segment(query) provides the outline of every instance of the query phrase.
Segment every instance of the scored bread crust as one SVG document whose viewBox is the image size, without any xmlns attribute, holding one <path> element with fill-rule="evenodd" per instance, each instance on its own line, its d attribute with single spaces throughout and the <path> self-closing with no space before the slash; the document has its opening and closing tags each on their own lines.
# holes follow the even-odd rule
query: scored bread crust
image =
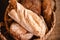
<svg viewBox="0 0 60 40">
<path fill-rule="evenodd" d="M 21 26 L 24 27 L 26 30 L 37 36 L 43 37 L 45 34 L 47 29 L 47 27 L 44 21 L 44 19 L 42 18 L 42 16 L 40 17 L 35 13 L 25 8 L 22 5 L 17 2 L 17 14 L 12 8 L 12 11 L 7 14 L 14 20 L 15 20 L 16 22 L 19 23 Z M 26 18 L 25 16 L 27 16 Z M 14 13 L 16 13 L 14 14 Z M 33 17 L 33 16 L 35 16 Z M 35 18 L 35 17 L 37 17 Z M 28 19 L 26 20 L 26 19 Z M 36 20 L 36 19 L 38 19 Z M 39 22 L 37 23 L 37 22 Z M 40 23 L 38 24 L 38 23 Z M 21 8 L 22 8 L 22 9 Z M 26 14 L 26 15 L 25 15 Z"/>
<path fill-rule="evenodd" d="M 10 10 L 14 8 L 15 7 L 10 8 L 12 5 L 10 5 L 8 10 L 10 13 Z M 15 8 L 15 9 L 16 9 L 17 8 Z"/>
</svg>

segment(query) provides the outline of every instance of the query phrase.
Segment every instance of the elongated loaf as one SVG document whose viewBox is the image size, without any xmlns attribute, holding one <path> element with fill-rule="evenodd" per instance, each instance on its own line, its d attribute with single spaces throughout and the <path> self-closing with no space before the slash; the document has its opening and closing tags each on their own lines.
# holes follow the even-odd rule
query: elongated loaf
<svg viewBox="0 0 60 40">
<path fill-rule="evenodd" d="M 18 39 L 19 40 L 30 40 L 28 39 L 32 38 L 33 34 L 29 33 L 27 33 L 27 31 L 22 27 L 18 24 L 16 23 L 12 23 L 10 27 L 10 32 L 13 36 L 14 37 Z"/>
</svg>

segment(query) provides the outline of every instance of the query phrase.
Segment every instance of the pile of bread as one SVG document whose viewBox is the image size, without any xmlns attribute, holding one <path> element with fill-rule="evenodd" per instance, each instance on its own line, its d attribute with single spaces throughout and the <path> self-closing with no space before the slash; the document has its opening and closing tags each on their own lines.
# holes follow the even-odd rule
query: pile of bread
<svg viewBox="0 0 60 40">
<path fill-rule="evenodd" d="M 12 23 L 12 24 L 10 25 L 10 33 L 13 35 L 14 38 L 18 39 L 18 40 L 30 40 L 34 35 L 41 38 L 44 37 L 47 31 L 48 31 L 48 27 L 46 23 L 49 23 L 51 18 L 51 15 L 52 15 L 53 6 L 51 2 L 52 2 L 52 0 L 43 0 L 43 1 L 40 0 L 30 0 L 28 1 L 28 0 L 23 1 L 22 3 L 20 3 L 17 1 L 16 0 L 11 0 L 9 2 L 15 9 L 13 9 L 8 13 L 8 15 L 10 18 L 13 19 L 15 22 Z M 33 2 L 31 3 L 31 2 Z M 41 3 L 41 2 L 43 2 Z M 34 3 L 32 4 L 32 3 Z M 41 5 L 42 5 L 42 6 Z M 41 9 L 42 8 L 42 9 Z M 43 10 L 43 11 L 42 11 Z"/>
</svg>

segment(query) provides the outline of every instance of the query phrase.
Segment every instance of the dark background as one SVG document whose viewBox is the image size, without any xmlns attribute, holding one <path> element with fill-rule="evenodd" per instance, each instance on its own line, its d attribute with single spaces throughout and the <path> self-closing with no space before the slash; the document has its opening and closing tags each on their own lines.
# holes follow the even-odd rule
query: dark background
<svg viewBox="0 0 60 40">
<path fill-rule="evenodd" d="M 6 8 L 8 4 L 8 0 L 0 0 L 0 22 L 3 21 L 4 13 Z"/>
<path fill-rule="evenodd" d="M 60 40 L 60 0 L 56 0 L 56 4 L 57 8 L 55 13 L 56 15 L 56 25 L 53 31 L 50 36 L 49 36 L 47 40 Z M 8 0 L 0 0 L 0 22 L 3 21 L 4 13 L 6 8 L 8 4 Z"/>
</svg>

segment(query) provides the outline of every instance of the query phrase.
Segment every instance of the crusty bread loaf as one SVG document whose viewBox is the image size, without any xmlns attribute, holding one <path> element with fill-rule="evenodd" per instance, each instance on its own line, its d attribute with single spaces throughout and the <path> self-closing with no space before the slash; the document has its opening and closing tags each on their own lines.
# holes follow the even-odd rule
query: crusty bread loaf
<svg viewBox="0 0 60 40">
<path fill-rule="evenodd" d="M 43 0 L 42 5 L 42 12 L 44 13 L 42 13 L 45 20 L 47 24 L 50 23 L 51 18 L 52 14 L 52 10 L 53 12 L 52 7 L 52 0 Z"/>
<path fill-rule="evenodd" d="M 10 32 L 13 36 L 14 37 L 18 39 L 19 40 L 24 40 L 22 39 L 26 40 L 30 40 L 28 39 L 32 38 L 33 34 L 29 33 L 27 33 L 27 32 L 23 27 L 16 23 L 12 23 L 10 27 Z"/>
<path fill-rule="evenodd" d="M 47 0 L 46 1 L 44 0 L 41 2 L 41 5 L 39 0 L 35 0 L 33 1 L 33 0 L 29 0 L 30 1 L 26 0 L 26 3 L 25 0 L 21 0 L 21 1 L 24 1 L 24 2 L 17 3 L 17 1 L 15 0 L 13 1 L 13 0 L 10 0 L 8 7 L 8 6 L 5 14 L 4 20 L 6 25 L 6 28 L 8 32 L 9 33 L 13 35 L 13 37 L 15 37 L 14 39 L 17 38 L 18 40 L 20 40 L 20 39 L 14 36 L 19 36 L 13 33 L 14 32 L 18 34 L 20 34 L 15 31 L 14 31 L 14 29 L 12 31 L 12 34 L 11 31 L 10 32 L 11 28 L 16 28 L 14 27 L 15 25 L 17 28 L 22 27 L 22 29 L 23 29 L 29 32 L 28 34 L 26 34 L 25 35 L 21 37 L 21 40 L 25 40 L 26 38 L 29 38 L 27 36 L 29 36 L 30 35 L 30 33 L 34 35 L 33 37 L 31 36 L 33 38 L 33 40 L 35 39 L 38 40 L 38 39 L 40 40 L 42 38 L 42 40 L 45 38 L 46 39 L 51 32 L 50 31 L 51 31 L 51 28 L 53 28 L 54 25 L 54 22 L 55 20 L 54 20 L 54 13 L 52 13 L 52 11 L 49 11 L 51 6 L 50 6 L 50 2 L 48 3 Z M 15 23 L 14 26 L 11 27 L 9 23 L 10 21 L 7 22 L 7 20 L 12 19 L 13 20 L 13 22 L 19 23 L 17 25 L 19 25 L 19 27 L 16 26 Z M 39 15 L 39 12 L 44 12 L 40 14 L 43 14 L 42 16 L 41 15 Z M 50 15 L 48 16 L 48 14 L 50 14 L 50 13 L 52 14 L 51 16 Z M 53 5 L 51 10 L 55 8 L 53 8 Z M 49 31 L 46 32 L 47 29 L 48 29 Z M 47 3 L 48 5 L 45 5 Z M 46 26 L 46 24 L 49 26 Z M 37 10 L 35 10 L 36 8 Z M 41 11 L 41 9 L 43 10 Z M 34 36 L 36 36 L 35 38 Z M 24 39 L 22 37 L 24 37 Z M 51 0 L 48 1 L 51 1 Z M 33 4 L 30 4 L 33 3 Z M 47 11 L 44 11 L 47 10 Z M 12 21 L 11 21 L 12 24 Z M 14 1 L 16 1 L 14 2 Z M 24 4 L 26 4 L 24 5 Z M 45 7 L 45 6 L 47 6 Z M 43 7 L 41 8 L 41 7 Z M 52 19 L 51 18 L 52 17 Z M 50 22 L 50 21 L 52 21 Z M 47 22 L 45 23 L 45 22 Z M 20 25 L 22 25 L 20 26 Z M 49 28 L 49 27 L 51 27 Z M 26 36 L 26 35 L 28 35 Z M 20 1 L 20 0 L 19 1 Z M 31 1 L 32 1 L 32 2 Z M 21 3 L 21 4 L 20 3 Z M 45 4 L 44 4 L 45 3 Z M 43 4 L 43 5 L 42 5 Z M 23 5 L 23 6 L 22 5 Z M 37 6 L 36 5 L 37 5 Z M 49 7 L 50 6 L 50 7 Z M 31 8 L 30 8 L 31 7 Z M 38 11 L 37 11 L 38 10 Z M 47 12 L 48 11 L 48 12 Z M 37 14 L 38 14 L 38 15 Z M 38 15 L 39 15 L 39 16 Z M 51 20 L 50 19 L 51 19 Z M 47 28 L 48 27 L 48 28 Z M 18 30 L 19 30 L 19 29 Z M 50 29 L 50 30 L 49 29 Z M 21 31 L 20 31 L 21 32 Z M 29 34 L 29 35 L 28 34 Z M 36 38 L 37 37 L 37 38 Z M 40 37 L 40 38 L 39 38 Z"/>
<path fill-rule="evenodd" d="M 8 13 L 9 16 L 18 23 L 28 31 L 37 36 L 43 37 L 45 35 L 47 28 L 47 27 L 44 20 L 42 16 L 40 14 L 40 17 L 35 13 L 30 10 L 29 10 L 25 8 L 19 3 L 17 1 L 17 13 L 16 11 L 12 9 L 11 12 Z"/>
</svg>

